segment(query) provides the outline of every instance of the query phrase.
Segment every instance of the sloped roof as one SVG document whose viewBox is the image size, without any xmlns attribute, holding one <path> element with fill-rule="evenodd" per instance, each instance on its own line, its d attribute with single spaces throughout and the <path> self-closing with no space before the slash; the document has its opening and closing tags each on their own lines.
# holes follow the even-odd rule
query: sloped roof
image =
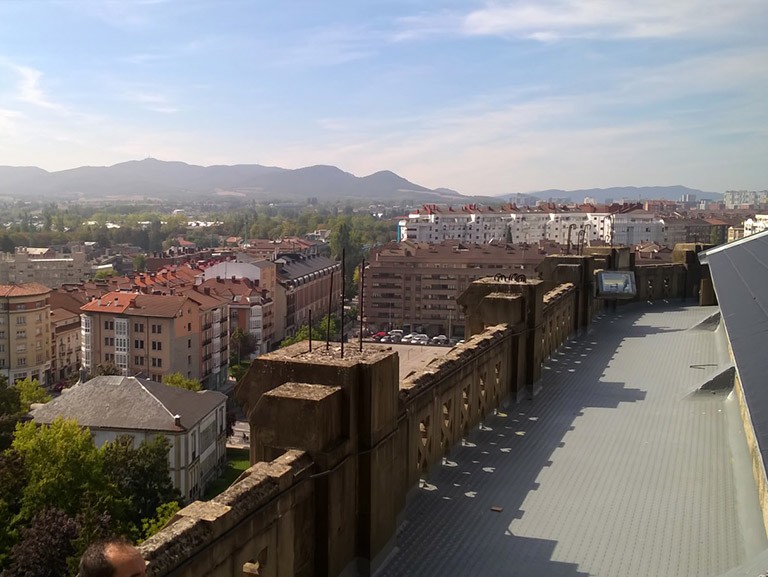
<svg viewBox="0 0 768 577">
<path fill-rule="evenodd" d="M 0 285 L 0 297 L 20 297 L 27 296 L 44 295 L 51 292 L 52 289 L 41 284 L 32 282 L 20 284 Z"/>
<path fill-rule="evenodd" d="M 65 391 L 61 396 L 31 411 L 32 419 L 38 423 L 49 423 L 60 417 L 76 420 L 79 425 L 90 428 L 168 432 L 179 432 L 189 429 L 226 400 L 226 395 L 213 391 L 194 392 L 134 377 L 112 376 L 100 376 Z M 180 427 L 175 424 L 174 415 L 180 415 Z"/>
<path fill-rule="evenodd" d="M 701 262 L 709 265 L 715 290 L 750 414 L 764 464 L 768 455 L 768 389 L 765 385 L 765 376 L 768 372 L 768 357 L 765 353 L 765 344 L 768 340 L 768 243 L 768 230 L 703 252 L 699 256 Z"/>
</svg>

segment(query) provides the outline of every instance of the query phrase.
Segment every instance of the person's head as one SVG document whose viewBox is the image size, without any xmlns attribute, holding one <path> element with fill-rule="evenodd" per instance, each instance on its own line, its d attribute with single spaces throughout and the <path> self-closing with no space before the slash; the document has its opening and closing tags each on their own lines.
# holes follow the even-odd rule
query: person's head
<svg viewBox="0 0 768 577">
<path fill-rule="evenodd" d="M 79 566 L 79 577 L 146 577 L 145 563 L 140 553 L 129 541 L 122 538 L 113 538 L 99 541 L 90 545 L 82 555 Z"/>
</svg>

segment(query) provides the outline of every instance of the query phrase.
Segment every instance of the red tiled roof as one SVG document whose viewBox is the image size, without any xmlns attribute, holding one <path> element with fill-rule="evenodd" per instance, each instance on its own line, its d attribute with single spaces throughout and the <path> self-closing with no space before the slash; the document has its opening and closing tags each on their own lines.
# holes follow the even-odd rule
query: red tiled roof
<svg viewBox="0 0 768 577">
<path fill-rule="evenodd" d="M 25 283 L 21 284 L 0 285 L 0 297 L 8 298 L 9 297 L 18 297 L 42 295 L 50 293 L 52 289 L 39 283 Z"/>
</svg>

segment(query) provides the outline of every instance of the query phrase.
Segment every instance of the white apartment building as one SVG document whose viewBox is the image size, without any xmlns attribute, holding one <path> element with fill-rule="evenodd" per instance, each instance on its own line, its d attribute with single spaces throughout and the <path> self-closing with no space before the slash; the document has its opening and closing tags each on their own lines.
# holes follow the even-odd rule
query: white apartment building
<svg viewBox="0 0 768 577">
<path fill-rule="evenodd" d="M 557 209 L 546 210 L 536 209 L 519 209 L 513 205 L 496 209 L 471 204 L 457 209 L 428 205 L 411 213 L 398 223 L 398 240 L 410 240 L 416 242 L 438 243 L 447 240 L 458 240 L 469 243 L 481 244 L 508 239 L 514 244 L 531 243 L 546 240 L 566 245 L 570 242 L 572 247 L 597 241 L 607 244 L 633 244 L 646 241 L 659 242 L 663 241 L 664 223 L 653 214 L 637 208 L 622 212 L 598 211 L 597 207 L 587 206 L 579 207 L 573 210 Z"/>
<path fill-rule="evenodd" d="M 765 231 L 768 227 L 768 215 L 755 215 L 755 217 L 746 219 L 743 224 L 743 236 L 745 237 Z"/>
</svg>

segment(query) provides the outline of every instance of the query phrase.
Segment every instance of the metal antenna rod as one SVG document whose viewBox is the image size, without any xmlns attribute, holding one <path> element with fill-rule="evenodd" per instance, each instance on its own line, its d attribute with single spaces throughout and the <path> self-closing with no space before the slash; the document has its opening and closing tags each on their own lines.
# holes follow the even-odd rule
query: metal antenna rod
<svg viewBox="0 0 768 577">
<path fill-rule="evenodd" d="M 345 277 L 346 272 L 345 257 L 346 247 L 342 251 L 341 276 L 341 322 L 340 320 L 341 328 L 340 332 L 341 342 L 340 354 L 342 359 L 344 358 L 344 341 L 345 299 L 346 278 Z"/>
<path fill-rule="evenodd" d="M 333 276 L 334 272 L 332 268 L 331 273 L 329 294 L 328 313 L 326 318 L 327 322 L 326 331 L 326 350 L 330 349 L 329 348 L 330 338 L 330 317 L 332 304 L 333 292 Z"/>
<path fill-rule="evenodd" d="M 359 351 L 362 352 L 363 346 L 363 337 L 364 315 L 364 298 L 365 276 L 365 259 L 363 258 L 361 263 L 360 286 L 359 312 L 360 316 L 359 346 Z"/>
</svg>

